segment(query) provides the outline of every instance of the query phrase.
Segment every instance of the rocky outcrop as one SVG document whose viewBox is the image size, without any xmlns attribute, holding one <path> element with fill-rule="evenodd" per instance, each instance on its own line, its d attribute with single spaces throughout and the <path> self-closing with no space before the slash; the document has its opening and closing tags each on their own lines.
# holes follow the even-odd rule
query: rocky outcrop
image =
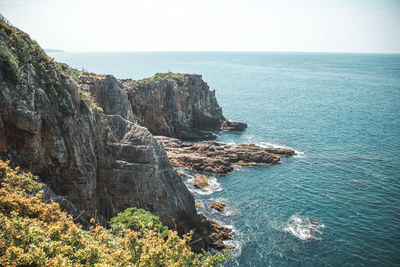
<svg viewBox="0 0 400 267">
<path fill-rule="evenodd" d="M 201 242 L 205 242 L 208 244 L 212 244 L 212 248 L 213 247 L 217 249 L 221 249 L 232 248 L 232 246 L 227 245 L 222 241 L 226 240 L 233 239 L 232 231 L 229 227 L 221 226 L 217 221 L 207 219 L 204 215 L 200 214 L 200 223 L 201 227 L 198 232 L 194 234 L 193 238 L 192 249 L 198 250 L 201 246 Z M 202 240 L 201 236 L 205 236 Z"/>
<path fill-rule="evenodd" d="M 209 187 L 209 185 L 208 178 L 204 176 L 199 174 L 195 174 L 194 176 L 194 180 L 193 185 L 194 186 L 200 189 L 202 189 L 208 187 Z"/>
<path fill-rule="evenodd" d="M 129 207 L 143 208 L 152 212 L 166 225 L 184 234 L 194 229 L 194 248 L 199 250 L 208 246 L 223 248 L 222 240 L 231 237 L 228 230 L 209 221 L 196 213 L 194 199 L 174 169 L 163 146 L 153 138 L 151 132 L 186 138 L 213 137 L 225 119 L 215 99 L 215 95 L 198 75 L 184 75 L 171 79 L 163 77 L 145 81 L 118 80 L 111 76 L 94 75 L 77 71 L 50 59 L 28 35 L 2 21 L 0 25 L 1 51 L 0 82 L 0 160 L 10 160 L 12 165 L 18 166 L 39 176 L 46 185 L 46 199 L 57 201 L 85 226 L 90 218 L 94 217 L 104 224 L 117 213 Z"/>
<path fill-rule="evenodd" d="M 224 213 L 225 209 L 226 203 L 222 202 L 215 202 L 211 204 L 210 207 L 216 210 L 221 213 Z"/>
<path fill-rule="evenodd" d="M 289 156 L 295 155 L 295 150 L 284 148 L 265 148 L 250 144 L 234 145 L 210 141 L 197 142 L 193 143 L 189 142 L 183 142 L 179 139 L 162 136 L 156 136 L 155 138 L 164 145 L 168 155 L 175 167 L 181 167 L 203 172 L 207 172 L 217 174 L 226 174 L 233 170 L 235 165 L 242 166 L 250 166 L 258 164 L 256 163 L 276 164 L 280 164 L 280 155 Z"/>
<path fill-rule="evenodd" d="M 221 127 L 220 129 L 224 131 L 243 131 L 247 128 L 247 124 L 245 123 L 238 122 L 234 122 L 227 120 L 226 120 L 222 122 Z"/>
<path fill-rule="evenodd" d="M 176 74 L 168 73 L 166 74 L 157 74 L 150 78 L 138 81 L 130 80 L 120 80 L 121 86 L 127 91 L 129 99 L 131 102 L 132 110 L 139 124 L 145 126 L 152 134 L 168 136 L 183 139 L 215 139 L 217 136 L 215 132 L 221 130 L 244 130 L 247 126 L 246 124 L 231 122 L 225 119 L 215 97 L 215 90 L 211 91 L 206 83 L 202 79 L 201 75 L 191 74 Z"/>
</svg>

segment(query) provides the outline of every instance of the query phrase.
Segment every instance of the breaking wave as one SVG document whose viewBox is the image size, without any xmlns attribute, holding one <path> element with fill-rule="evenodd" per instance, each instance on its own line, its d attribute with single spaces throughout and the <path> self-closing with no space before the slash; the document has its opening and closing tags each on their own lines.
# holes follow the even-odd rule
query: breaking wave
<svg viewBox="0 0 400 267">
<path fill-rule="evenodd" d="M 258 146 L 266 148 L 278 148 L 293 149 L 295 152 L 297 154 L 293 156 L 295 157 L 305 157 L 305 155 L 306 153 L 301 151 L 295 150 L 295 149 L 288 146 L 279 145 L 271 143 L 265 142 L 264 142 L 257 143 Z"/>
<path fill-rule="evenodd" d="M 325 226 L 318 219 L 314 217 L 301 217 L 297 215 L 292 215 L 289 219 L 287 224 L 284 228 L 283 231 L 292 235 L 302 240 L 321 240 L 322 230 Z"/>
<path fill-rule="evenodd" d="M 202 195 L 210 195 L 214 193 L 222 190 L 222 186 L 221 185 L 218 181 L 216 177 L 210 176 L 208 176 L 208 180 L 209 186 L 206 187 L 202 189 L 197 188 L 193 186 L 194 178 L 194 176 L 190 175 L 189 174 L 185 180 L 184 178 L 184 182 L 190 192 Z"/>
</svg>

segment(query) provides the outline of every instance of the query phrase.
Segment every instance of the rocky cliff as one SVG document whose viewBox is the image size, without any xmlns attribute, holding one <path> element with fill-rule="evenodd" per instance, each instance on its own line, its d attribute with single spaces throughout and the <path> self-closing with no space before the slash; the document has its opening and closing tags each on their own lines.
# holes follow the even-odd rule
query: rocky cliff
<svg viewBox="0 0 400 267">
<path fill-rule="evenodd" d="M 122 85 L 127 90 L 129 98 L 132 104 L 132 109 L 137 118 L 139 123 L 146 127 L 154 134 L 181 138 L 186 139 L 213 138 L 217 136 L 211 131 L 218 131 L 221 127 L 222 123 L 225 119 L 215 97 L 215 91 L 210 91 L 208 86 L 202 79 L 200 75 L 174 74 L 168 73 L 166 74 L 157 74 L 151 78 L 139 81 L 126 80 L 122 81 Z"/>
<path fill-rule="evenodd" d="M 135 80 L 127 79 L 119 80 L 111 76 L 90 75 L 80 76 L 80 83 L 84 85 L 94 98 L 97 105 L 103 108 L 105 114 L 115 114 L 146 127 L 152 134 L 186 139 L 215 139 L 217 136 L 216 132 L 222 130 L 231 130 L 242 131 L 248 126 L 244 123 L 234 122 L 226 120 L 215 97 L 215 91 L 211 91 L 208 86 L 202 79 L 201 75 L 172 73 L 158 73 L 152 77 L 141 80 Z"/>
<path fill-rule="evenodd" d="M 222 248 L 222 239 L 230 237 L 227 230 L 207 220 L 196 213 L 193 197 L 173 168 L 162 145 L 155 140 L 151 133 L 183 138 L 214 137 L 214 132 L 227 123 L 213 93 L 198 75 L 176 75 L 170 77 L 163 75 L 142 81 L 118 80 L 111 76 L 102 76 L 80 72 L 54 61 L 25 33 L 0 19 L 0 160 L 10 160 L 12 165 L 16 165 L 37 175 L 48 185 L 46 191 L 49 198 L 58 202 L 84 225 L 92 216 L 104 223 L 118 212 L 130 207 L 144 208 L 156 214 L 164 224 L 183 233 L 194 229 L 196 242 L 194 247 L 198 250 L 208 245 Z"/>
</svg>

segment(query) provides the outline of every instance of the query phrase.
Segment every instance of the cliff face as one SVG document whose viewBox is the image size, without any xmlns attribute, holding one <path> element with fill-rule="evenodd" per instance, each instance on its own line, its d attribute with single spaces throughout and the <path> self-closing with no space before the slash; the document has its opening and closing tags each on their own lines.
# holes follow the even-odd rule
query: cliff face
<svg viewBox="0 0 400 267">
<path fill-rule="evenodd" d="M 222 123 L 225 119 L 215 97 L 215 91 L 210 91 L 208 86 L 202 79 L 200 75 L 177 74 L 166 73 L 168 74 L 157 74 L 151 78 L 139 81 L 125 80 L 121 81 L 123 86 L 127 92 L 132 105 L 132 109 L 139 123 L 147 128 L 155 135 L 162 135 L 186 139 L 193 139 L 206 138 L 211 139 L 217 136 L 211 131 L 218 131 L 221 127 Z"/>
<path fill-rule="evenodd" d="M 161 77 L 140 81 L 118 80 L 111 76 L 103 76 L 79 72 L 52 60 L 43 51 L 28 35 L 0 20 L 0 160 L 10 160 L 12 165 L 18 166 L 39 176 L 47 185 L 47 197 L 58 202 L 83 224 L 94 216 L 103 223 L 117 213 L 129 207 L 143 208 L 156 214 L 164 224 L 183 233 L 195 228 L 195 238 L 201 240 L 196 243 L 197 249 L 213 244 L 216 235 L 208 236 L 221 230 L 196 213 L 193 197 L 173 168 L 162 145 L 155 140 L 150 132 L 183 138 L 214 137 L 210 130 L 219 130 L 225 120 L 212 92 L 198 75 L 179 75 L 175 77 Z"/>
<path fill-rule="evenodd" d="M 160 135 L 184 139 L 213 139 L 217 137 L 216 132 L 222 130 L 244 131 L 248 124 L 237 122 L 233 122 L 225 119 L 215 96 L 215 91 L 211 91 L 200 75 L 193 74 L 159 73 L 152 77 L 138 81 L 129 79 L 119 80 L 112 76 L 90 75 L 80 76 L 79 82 L 90 92 L 96 104 L 103 109 L 105 114 L 121 115 L 125 119 L 135 122 L 145 127 L 154 135 Z"/>
</svg>

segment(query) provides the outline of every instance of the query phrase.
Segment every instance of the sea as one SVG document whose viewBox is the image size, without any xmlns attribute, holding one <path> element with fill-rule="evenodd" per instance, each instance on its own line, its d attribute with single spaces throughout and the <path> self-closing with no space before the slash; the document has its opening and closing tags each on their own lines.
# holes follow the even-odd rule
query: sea
<svg viewBox="0 0 400 267">
<path fill-rule="evenodd" d="M 297 53 L 263 52 L 139 52 L 73 53 L 48 53 L 57 60 L 79 69 L 102 74 L 111 74 L 119 78 L 140 79 L 151 76 L 158 72 L 200 73 L 212 90 L 216 89 L 216 96 L 225 116 L 231 120 L 248 123 L 248 128 L 243 132 L 222 132 L 217 141 L 237 144 L 242 143 L 255 144 L 267 147 L 288 147 L 297 150 L 297 156 L 283 158 L 281 165 L 263 165 L 243 167 L 225 176 L 210 176 L 211 188 L 204 191 L 193 188 L 190 176 L 185 182 L 200 204 L 199 211 L 223 224 L 233 228 L 234 239 L 227 242 L 236 246 L 225 266 L 400 266 L 400 54 Z M 225 214 L 221 214 L 208 208 L 211 201 L 224 201 L 227 206 Z"/>
</svg>

